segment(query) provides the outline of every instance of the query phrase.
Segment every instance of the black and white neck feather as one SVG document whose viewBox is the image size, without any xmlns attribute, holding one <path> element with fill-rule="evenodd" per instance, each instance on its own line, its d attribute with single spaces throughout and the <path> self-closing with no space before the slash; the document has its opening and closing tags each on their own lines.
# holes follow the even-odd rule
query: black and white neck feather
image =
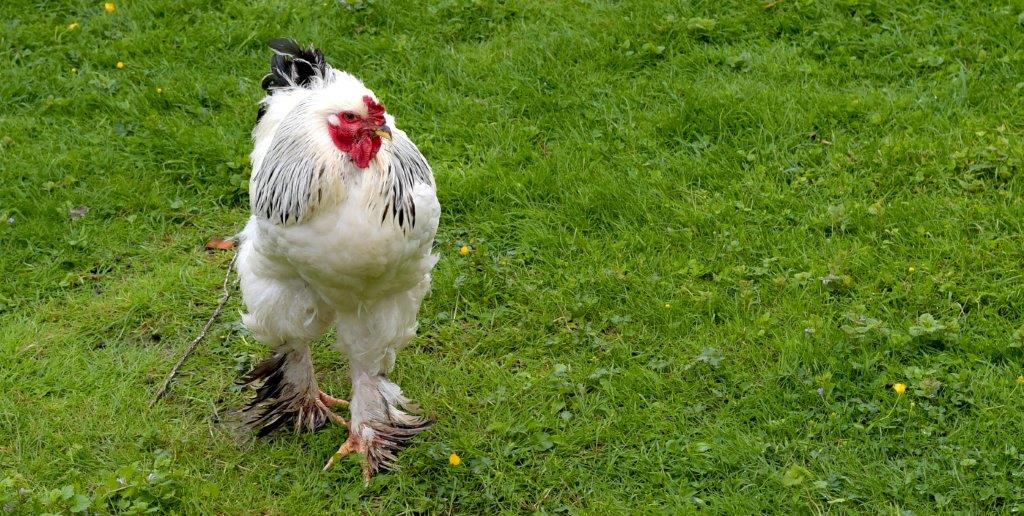
<svg viewBox="0 0 1024 516">
<path fill-rule="evenodd" d="M 376 194 L 367 202 L 367 209 L 379 212 L 380 224 L 395 224 L 403 229 L 415 226 L 416 210 L 413 192 L 417 184 L 433 185 L 432 173 L 424 156 L 404 132 L 394 127 L 394 118 L 384 115 L 393 132 L 391 140 L 385 140 L 367 169 L 360 169 L 333 144 L 325 128 L 328 118 L 340 111 L 366 109 L 358 101 L 365 95 L 376 98 L 357 78 L 327 64 L 321 52 L 312 46 L 304 49 L 292 40 L 279 39 L 269 42 L 274 54 L 271 60 L 271 71 L 261 80 L 267 95 L 261 102 L 256 125 L 253 132 L 252 175 L 249 183 L 252 214 L 278 225 L 300 224 L 309 220 L 324 205 L 339 200 L 338 183 L 359 176 L 362 181 L 374 181 Z"/>
</svg>

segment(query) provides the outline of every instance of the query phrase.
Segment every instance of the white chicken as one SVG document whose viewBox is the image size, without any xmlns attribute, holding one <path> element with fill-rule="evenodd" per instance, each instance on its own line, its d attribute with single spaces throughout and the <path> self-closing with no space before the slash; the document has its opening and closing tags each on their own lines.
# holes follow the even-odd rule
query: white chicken
<svg viewBox="0 0 1024 516">
<path fill-rule="evenodd" d="M 242 410 L 247 424 L 260 436 L 282 427 L 315 431 L 331 420 L 348 426 L 349 436 L 323 469 L 329 469 L 337 458 L 353 452 L 363 454 L 362 467 L 365 480 L 379 471 L 395 467 L 396 454 L 414 436 L 432 424 L 386 375 L 394 368 L 397 353 L 415 336 L 419 306 L 430 286 L 431 270 L 439 258 L 431 252 L 440 214 L 432 172 L 425 158 L 372 92 L 357 78 L 326 63 L 321 52 L 312 46 L 302 49 L 294 40 L 272 39 L 271 71 L 261 82 L 266 91 L 253 132 L 252 171 L 250 182 L 251 217 L 241 235 L 237 269 L 245 308 L 242 321 L 257 339 L 272 349 L 272 356 L 257 366 L 241 380 L 257 389 L 254 399 Z M 337 327 L 336 349 L 348 357 L 352 384 L 349 422 L 331 410 L 349 404 L 319 390 L 308 345 L 333 325 Z"/>
</svg>

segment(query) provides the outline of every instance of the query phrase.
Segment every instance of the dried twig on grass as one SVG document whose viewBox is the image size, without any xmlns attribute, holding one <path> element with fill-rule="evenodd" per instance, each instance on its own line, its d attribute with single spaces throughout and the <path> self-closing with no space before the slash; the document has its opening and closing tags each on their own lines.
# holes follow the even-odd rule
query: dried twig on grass
<svg viewBox="0 0 1024 516">
<path fill-rule="evenodd" d="M 149 404 L 150 409 L 167 393 L 169 386 L 181 367 L 187 359 L 194 351 L 198 345 L 207 335 L 213 323 L 223 310 L 230 296 L 230 276 L 237 258 L 237 252 L 229 264 L 223 282 L 223 292 L 218 305 L 199 334 L 188 346 L 183 354 L 167 376 Z"/>
</svg>

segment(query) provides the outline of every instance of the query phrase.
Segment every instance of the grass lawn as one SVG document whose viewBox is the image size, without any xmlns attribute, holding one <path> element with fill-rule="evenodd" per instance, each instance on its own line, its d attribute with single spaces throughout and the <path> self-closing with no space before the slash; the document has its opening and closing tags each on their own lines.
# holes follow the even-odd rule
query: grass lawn
<svg viewBox="0 0 1024 516">
<path fill-rule="evenodd" d="M 161 510 L 193 513 L 416 512 L 771 512 L 1024 511 L 1024 204 L 1024 3 L 1008 2 L 891 2 L 880 0 L 576 1 L 365 1 L 348 10 L 333 0 L 123 0 L 108 14 L 101 1 L 14 1 L 0 3 L 0 271 L 0 512 Z M 340 427 L 240 446 L 226 419 L 247 398 L 231 382 L 268 352 L 240 327 L 237 295 L 159 405 L 146 407 L 159 382 L 211 313 L 232 252 L 204 252 L 207 239 L 235 233 L 246 219 L 249 136 L 270 54 L 264 42 L 280 35 L 319 45 L 334 65 L 352 71 L 372 87 L 432 162 L 444 211 L 436 247 L 442 255 L 414 343 L 400 355 L 394 378 L 439 422 L 400 456 L 401 470 L 363 486 L 355 458 L 323 474 L 320 468 L 346 436 Z M 347 367 L 325 338 L 315 356 L 325 390 L 347 396 Z"/>
</svg>

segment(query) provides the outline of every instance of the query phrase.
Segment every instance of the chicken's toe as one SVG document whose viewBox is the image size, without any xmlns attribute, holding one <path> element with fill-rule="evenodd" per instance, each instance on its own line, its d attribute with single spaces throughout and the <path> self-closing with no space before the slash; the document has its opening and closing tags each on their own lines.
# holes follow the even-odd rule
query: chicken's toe
<svg viewBox="0 0 1024 516">
<path fill-rule="evenodd" d="M 325 465 L 322 471 L 328 471 L 336 461 L 354 452 L 359 453 L 363 452 L 362 442 L 355 433 L 350 433 L 348 438 L 331 457 Z"/>
<path fill-rule="evenodd" d="M 349 402 L 347 400 L 336 398 L 320 390 L 319 398 L 322 403 L 328 407 L 332 407 L 339 406 L 345 407 L 349 406 Z"/>
</svg>

